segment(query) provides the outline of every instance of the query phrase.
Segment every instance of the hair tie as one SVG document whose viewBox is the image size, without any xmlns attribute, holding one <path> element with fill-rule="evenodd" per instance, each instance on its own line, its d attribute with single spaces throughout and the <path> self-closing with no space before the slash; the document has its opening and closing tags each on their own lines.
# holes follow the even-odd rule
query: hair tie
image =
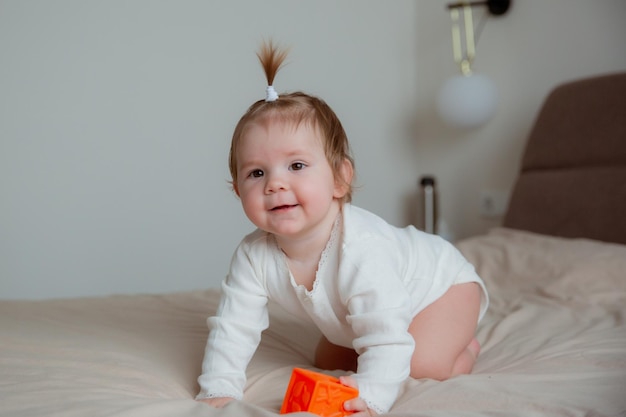
<svg viewBox="0 0 626 417">
<path fill-rule="evenodd" d="M 266 91 L 266 96 L 265 101 L 268 102 L 272 102 L 277 100 L 279 96 L 278 95 L 273 86 L 269 85 L 271 86 L 267 86 Z"/>
</svg>

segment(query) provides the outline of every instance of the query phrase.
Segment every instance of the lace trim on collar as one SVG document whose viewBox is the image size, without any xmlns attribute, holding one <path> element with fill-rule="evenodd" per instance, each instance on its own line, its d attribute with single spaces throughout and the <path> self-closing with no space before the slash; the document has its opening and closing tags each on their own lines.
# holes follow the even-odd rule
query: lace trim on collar
<svg viewBox="0 0 626 417">
<path fill-rule="evenodd" d="M 308 294 L 314 294 L 320 282 L 319 276 L 323 274 L 330 258 L 334 255 L 338 247 L 339 238 L 341 234 L 342 214 L 340 211 L 333 225 L 329 239 L 324 249 L 321 254 L 311 291 L 307 291 Z"/>
</svg>

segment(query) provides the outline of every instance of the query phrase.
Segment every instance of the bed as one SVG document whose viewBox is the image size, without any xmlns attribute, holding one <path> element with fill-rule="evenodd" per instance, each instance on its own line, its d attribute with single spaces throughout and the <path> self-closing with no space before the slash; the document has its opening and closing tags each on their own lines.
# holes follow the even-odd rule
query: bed
<svg viewBox="0 0 626 417">
<path fill-rule="evenodd" d="M 626 72 L 573 81 L 556 87 L 545 100 L 530 134 L 508 210 L 501 227 L 456 243 L 461 251 L 474 263 L 490 291 L 491 305 L 477 332 L 483 348 L 473 373 L 441 382 L 430 380 L 407 380 L 389 416 L 626 416 L 626 141 Z M 207 331 L 204 319 L 217 308 L 219 293 L 215 290 L 157 295 L 118 295 L 105 297 L 33 301 L 0 301 L 0 416 L 115 416 L 240 417 L 277 415 L 293 367 L 312 369 L 313 350 L 320 333 L 293 318 L 272 304 L 271 323 L 250 365 L 245 399 L 216 410 L 194 400 Z"/>
</svg>

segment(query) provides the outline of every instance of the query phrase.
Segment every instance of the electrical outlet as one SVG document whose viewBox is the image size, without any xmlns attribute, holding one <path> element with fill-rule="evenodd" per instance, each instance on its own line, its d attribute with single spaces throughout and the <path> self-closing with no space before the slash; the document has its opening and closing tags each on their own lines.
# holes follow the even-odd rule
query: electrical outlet
<svg viewBox="0 0 626 417">
<path fill-rule="evenodd" d="M 507 207 L 509 194 L 507 191 L 499 190 L 482 190 L 480 193 L 480 216 L 488 218 L 495 218 L 503 216 Z"/>
</svg>

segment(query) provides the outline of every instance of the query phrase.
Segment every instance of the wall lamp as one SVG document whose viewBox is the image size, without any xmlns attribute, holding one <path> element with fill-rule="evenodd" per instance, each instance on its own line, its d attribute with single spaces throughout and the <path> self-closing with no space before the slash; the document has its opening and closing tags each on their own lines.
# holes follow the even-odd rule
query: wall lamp
<svg viewBox="0 0 626 417">
<path fill-rule="evenodd" d="M 447 5 L 452 22 L 452 40 L 454 60 L 459 67 L 460 74 L 447 80 L 442 87 L 437 98 L 437 109 L 441 118 L 446 124 L 460 128 L 473 128 L 481 126 L 489 120 L 495 112 L 497 104 L 497 91 L 493 82 L 486 75 L 477 74 L 473 71 L 472 66 L 476 52 L 475 32 L 473 20 L 473 7 L 486 6 L 489 15 L 498 16 L 505 14 L 511 5 L 512 0 L 488 0 L 486 1 L 460 2 Z"/>
</svg>

